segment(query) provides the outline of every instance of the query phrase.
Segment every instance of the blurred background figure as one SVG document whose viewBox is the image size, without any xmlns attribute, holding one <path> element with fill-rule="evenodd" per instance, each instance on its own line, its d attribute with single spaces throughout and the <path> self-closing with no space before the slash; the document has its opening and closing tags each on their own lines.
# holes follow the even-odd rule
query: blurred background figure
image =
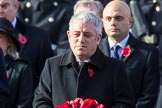
<svg viewBox="0 0 162 108">
<path fill-rule="evenodd" d="M 15 0 L 0 0 L 0 17 L 4 17 L 10 21 L 16 31 L 16 35 L 13 36 L 18 40 L 18 41 L 20 45 L 20 49 L 19 54 L 21 58 L 27 60 L 30 64 L 32 69 L 33 75 L 34 88 L 37 86 L 39 79 L 40 74 L 43 68 L 46 58 L 53 56 L 53 52 L 51 46 L 51 42 L 48 34 L 45 30 L 32 26 L 30 26 L 21 21 L 21 19 L 17 17 L 16 16 L 17 13 L 20 5 L 19 1 Z"/>
<path fill-rule="evenodd" d="M 15 31 L 12 25 L 8 20 L 4 18 L 0 18 L 0 47 L 2 48 L 4 56 L 5 56 L 6 71 L 9 87 L 9 101 L 6 108 L 31 108 L 31 106 L 33 95 L 33 84 L 32 71 L 27 61 L 20 59 L 19 60 L 19 56 L 18 51 L 20 50 L 20 46 L 19 43 L 15 37 Z"/>
<path fill-rule="evenodd" d="M 74 15 L 82 11 L 92 11 L 93 12 L 101 18 L 102 18 L 103 5 L 100 1 L 96 0 L 78 0 L 74 6 L 73 9 L 73 13 Z"/>
<path fill-rule="evenodd" d="M 35 26 L 42 28 L 47 31 L 49 32 L 51 40 L 52 40 L 52 47 L 54 51 L 57 46 L 58 46 L 68 42 L 67 40 L 66 31 L 67 29 L 68 31 L 68 25 L 71 15 L 72 17 L 73 12 L 73 8 L 74 4 L 79 0 L 19 0 L 21 4 L 19 12 L 19 16 L 25 23 L 34 25 Z M 111 0 L 98 0 L 104 5 Z"/>
<path fill-rule="evenodd" d="M 101 2 L 96 0 L 78 0 L 75 4 L 73 8 L 73 13 L 74 15 L 82 11 L 91 11 L 95 14 L 101 18 L 102 18 L 102 16 L 103 6 Z M 67 50 L 68 49 L 70 48 L 69 43 L 70 42 L 67 42 L 63 44 L 58 46 L 54 52 L 54 55 L 59 55 L 64 54 Z M 103 32 L 103 36 L 102 37 L 106 35 L 104 33 L 106 32 Z"/>
<path fill-rule="evenodd" d="M 9 95 L 8 90 L 9 92 L 8 87 L 8 86 L 6 74 L 5 62 L 3 52 L 0 46 L 0 107 L 2 108 L 6 108 L 6 106 L 8 102 Z"/>
<path fill-rule="evenodd" d="M 132 13 L 134 20 L 134 24 L 132 28 L 133 32 L 137 37 L 135 37 L 147 43 L 152 44 L 156 46 L 160 45 L 159 44 L 159 41 L 162 34 L 162 25 L 161 21 L 162 15 L 162 0 L 131 0 L 129 4 L 132 11 Z"/>
<path fill-rule="evenodd" d="M 49 32 L 50 38 L 52 41 L 52 46 L 54 50 L 58 45 L 65 43 L 63 42 L 67 42 L 66 29 L 67 31 L 68 27 L 69 20 L 73 12 L 72 8 L 73 6 L 74 0 L 23 0 L 25 1 L 21 1 L 21 5 L 19 15 L 27 24 L 31 24 L 37 27 L 39 27 Z"/>
</svg>

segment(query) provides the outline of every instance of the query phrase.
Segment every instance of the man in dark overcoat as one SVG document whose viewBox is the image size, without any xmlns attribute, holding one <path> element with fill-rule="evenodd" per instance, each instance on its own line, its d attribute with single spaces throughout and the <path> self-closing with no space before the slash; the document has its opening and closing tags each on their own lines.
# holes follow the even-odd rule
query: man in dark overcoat
<svg viewBox="0 0 162 108">
<path fill-rule="evenodd" d="M 86 98 L 96 99 L 98 102 L 103 104 L 107 108 L 134 108 L 134 95 L 131 87 L 129 84 L 125 68 L 123 62 L 118 61 L 114 59 L 106 57 L 97 47 L 101 39 L 102 31 L 102 22 L 99 17 L 92 13 L 83 11 L 73 16 L 70 21 L 69 26 L 69 31 L 67 31 L 68 38 L 71 48 L 68 52 L 63 55 L 47 59 L 45 66 L 42 72 L 39 84 L 36 89 L 33 104 L 33 108 L 38 108 L 45 107 L 52 108 L 62 104 L 68 100 L 72 100 L 78 97 L 85 99 Z"/>
<path fill-rule="evenodd" d="M 158 95 L 159 87 L 159 80 L 160 76 L 159 67 L 159 54 L 157 48 L 152 45 L 147 44 L 139 40 L 135 39 L 133 35 L 129 32 L 129 30 L 132 24 L 132 19 L 130 11 L 130 9 L 127 4 L 122 1 L 116 0 L 117 1 L 113 1 L 106 5 L 103 12 L 103 23 L 106 34 L 107 32 L 107 37 L 104 38 L 101 42 L 99 46 L 99 47 L 106 56 L 111 57 L 116 57 L 113 55 L 118 55 L 118 59 L 125 62 L 128 74 L 130 80 L 135 93 L 136 101 L 136 108 L 154 108 L 155 106 Z M 116 51 L 114 47 L 114 46 L 118 46 L 119 47 Z"/>
</svg>

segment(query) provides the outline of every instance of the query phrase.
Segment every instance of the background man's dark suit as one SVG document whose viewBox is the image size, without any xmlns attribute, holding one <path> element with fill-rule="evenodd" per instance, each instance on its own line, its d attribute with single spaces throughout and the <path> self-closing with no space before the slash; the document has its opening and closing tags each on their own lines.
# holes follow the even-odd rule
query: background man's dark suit
<svg viewBox="0 0 162 108">
<path fill-rule="evenodd" d="M 132 14 L 134 18 L 133 33 L 134 33 L 136 37 L 148 43 L 158 46 L 159 44 L 159 40 L 162 34 L 162 29 L 161 31 L 162 25 L 161 21 L 162 15 L 162 0 L 130 0 L 130 5 L 132 12 Z"/>
<path fill-rule="evenodd" d="M 135 39 L 131 34 L 127 44 L 131 46 L 129 47 L 133 50 L 132 51 L 129 57 L 122 57 L 121 60 L 123 60 L 125 62 L 130 80 L 131 80 L 133 88 L 134 89 L 137 103 L 136 104 L 136 108 L 154 108 L 154 106 L 156 102 L 158 94 L 159 86 L 159 79 L 160 75 L 159 70 L 159 57 L 158 50 L 154 47 L 145 43 L 142 42 L 136 39 Z M 110 52 L 109 45 L 107 37 L 103 39 L 100 44 L 99 47 L 103 52 L 106 56 L 110 56 Z"/>
<path fill-rule="evenodd" d="M 19 13 L 18 13 L 20 18 L 25 22 L 28 24 L 32 24 L 33 25 L 44 29 L 48 31 L 53 44 L 60 45 L 61 43 L 61 45 L 67 42 L 66 29 L 67 31 L 68 27 L 69 20 L 71 17 L 73 13 L 73 7 L 77 0 L 19 0 L 21 4 L 20 6 Z M 111 0 L 99 0 L 104 6 Z"/>
<path fill-rule="evenodd" d="M 36 86 L 38 82 L 40 74 L 44 66 L 45 60 L 49 57 L 53 56 L 53 52 L 51 48 L 51 42 L 49 38 L 49 36 L 47 32 L 41 29 L 33 27 L 34 26 L 28 26 L 26 25 L 17 18 L 16 28 L 15 28 L 17 33 L 20 34 L 20 33 L 24 36 L 25 36 L 27 40 L 26 44 L 21 44 L 20 57 L 29 61 L 31 65 L 34 76 L 34 86 Z"/>
<path fill-rule="evenodd" d="M 71 17 L 73 13 L 73 7 L 74 1 L 72 0 L 24 0 L 26 1 L 21 1 L 21 5 L 19 13 L 19 17 L 23 19 L 27 24 L 31 24 L 34 26 L 40 27 L 41 28 L 47 31 L 48 31 L 49 34 L 52 41 L 52 43 L 57 45 L 61 44 L 65 42 L 67 42 L 66 30 L 68 29 L 68 24 Z"/>
<path fill-rule="evenodd" d="M 8 102 L 8 95 L 9 97 L 8 92 L 8 88 L 9 90 L 6 76 L 6 74 L 5 61 L 3 55 L 2 49 L 0 47 L 0 108 L 5 108 L 6 103 Z"/>
<path fill-rule="evenodd" d="M 80 71 L 80 75 L 77 69 L 77 63 L 74 56 L 72 52 L 70 51 L 66 53 L 62 56 L 58 56 L 51 58 L 46 61 L 44 69 L 42 73 L 38 87 L 35 92 L 35 97 L 33 103 L 33 108 L 41 107 L 45 107 L 52 108 L 52 106 L 61 105 L 64 101 L 69 100 L 75 99 L 76 97 L 87 98 L 92 98 L 97 100 L 98 102 L 103 104 L 107 108 L 112 108 L 112 106 L 114 106 L 113 108 L 133 108 L 134 104 L 133 102 L 134 98 L 134 95 L 130 86 L 128 83 L 127 75 L 126 75 L 123 63 L 113 59 L 109 58 L 107 58 L 98 48 L 96 52 L 90 59 L 90 61 L 88 66 L 94 71 L 94 75 L 90 78 L 87 72 L 87 67 L 82 67 Z M 97 61 L 100 60 L 100 62 Z"/>
</svg>

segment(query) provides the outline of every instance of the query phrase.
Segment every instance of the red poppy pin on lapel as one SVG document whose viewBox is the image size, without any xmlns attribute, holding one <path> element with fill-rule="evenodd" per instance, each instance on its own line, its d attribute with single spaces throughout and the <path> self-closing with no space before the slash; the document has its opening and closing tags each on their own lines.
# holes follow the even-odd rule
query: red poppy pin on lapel
<svg viewBox="0 0 162 108">
<path fill-rule="evenodd" d="M 126 57 L 130 56 L 131 52 L 131 49 L 127 47 L 126 47 L 122 49 L 122 56 Z"/>
<path fill-rule="evenodd" d="M 88 73 L 90 77 L 93 77 L 94 75 L 94 71 L 90 68 L 88 66 Z"/>
<path fill-rule="evenodd" d="M 27 40 L 25 36 L 21 35 L 23 36 L 19 36 L 19 39 L 18 39 L 21 44 L 26 44 Z"/>
<path fill-rule="evenodd" d="M 6 74 L 7 79 L 11 78 L 10 77 L 10 75 L 8 74 Z"/>
</svg>

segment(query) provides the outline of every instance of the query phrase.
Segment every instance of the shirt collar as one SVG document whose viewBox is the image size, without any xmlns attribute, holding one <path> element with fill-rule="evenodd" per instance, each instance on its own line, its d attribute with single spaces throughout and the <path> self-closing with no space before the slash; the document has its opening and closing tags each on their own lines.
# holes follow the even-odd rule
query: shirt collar
<svg viewBox="0 0 162 108">
<path fill-rule="evenodd" d="M 121 42 L 117 43 L 117 45 L 118 45 L 122 48 L 124 48 L 125 47 L 130 36 L 129 37 L 129 33 Z M 108 36 L 108 40 L 110 48 L 110 49 L 115 45 L 116 45 L 116 43 L 114 43 Z"/>
<path fill-rule="evenodd" d="M 15 29 L 16 25 L 17 20 L 15 16 L 13 23 L 12 21 L 12 24 Z"/>
<path fill-rule="evenodd" d="M 83 61 L 82 61 L 77 58 L 76 57 L 76 61 L 79 62 L 84 62 L 88 63 L 90 60 L 91 59 L 87 59 Z"/>
</svg>

